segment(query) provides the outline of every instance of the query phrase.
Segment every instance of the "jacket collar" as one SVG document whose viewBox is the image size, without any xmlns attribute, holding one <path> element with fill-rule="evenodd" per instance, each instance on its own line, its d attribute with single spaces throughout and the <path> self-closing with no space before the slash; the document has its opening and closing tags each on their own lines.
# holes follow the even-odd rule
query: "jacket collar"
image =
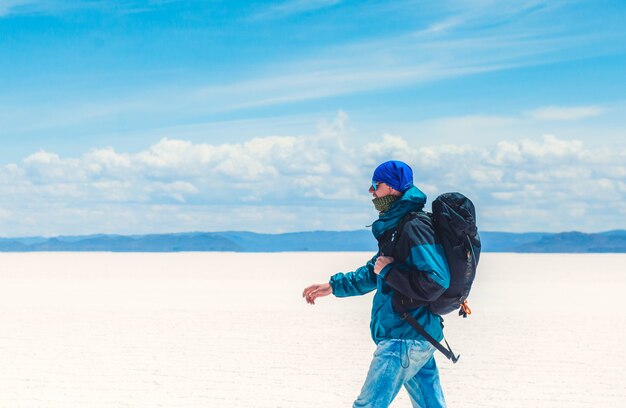
<svg viewBox="0 0 626 408">
<path fill-rule="evenodd" d="M 421 211 L 423 208 L 427 198 L 425 194 L 415 186 L 413 186 L 403 194 L 403 196 L 396 202 L 372 224 L 372 233 L 377 239 L 383 235 L 388 230 L 397 226 L 403 217 L 410 212 L 415 211 Z"/>
</svg>

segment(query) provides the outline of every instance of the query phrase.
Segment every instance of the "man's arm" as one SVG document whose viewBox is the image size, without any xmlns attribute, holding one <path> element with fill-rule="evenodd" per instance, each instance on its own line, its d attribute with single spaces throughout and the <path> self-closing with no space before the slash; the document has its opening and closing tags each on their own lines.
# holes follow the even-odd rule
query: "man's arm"
<svg viewBox="0 0 626 408">
<path fill-rule="evenodd" d="M 376 288 L 376 275 L 373 273 L 376 257 L 375 255 L 366 265 L 353 272 L 347 273 L 340 273 L 333 275 L 330 279 L 329 283 L 319 284 L 315 284 L 305 288 L 302 295 L 309 304 L 314 304 L 316 298 L 333 294 L 338 297 L 343 297 L 361 295 L 370 292 Z"/>
<path fill-rule="evenodd" d="M 375 263 L 377 256 L 374 256 L 367 264 L 352 272 L 346 273 L 337 273 L 331 277 L 329 283 L 332 289 L 332 293 L 338 297 L 344 297 L 362 295 L 370 292 L 375 289 L 376 289 L 377 279 L 374 269 Z"/>
</svg>

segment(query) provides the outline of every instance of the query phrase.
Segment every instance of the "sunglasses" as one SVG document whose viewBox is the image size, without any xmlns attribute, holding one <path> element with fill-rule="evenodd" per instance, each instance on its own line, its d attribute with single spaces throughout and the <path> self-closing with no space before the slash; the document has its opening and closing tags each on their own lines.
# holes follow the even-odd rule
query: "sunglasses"
<svg viewBox="0 0 626 408">
<path fill-rule="evenodd" d="M 382 184 L 382 182 L 372 181 L 372 184 L 371 185 L 374 191 L 377 191 L 378 186 L 381 184 Z"/>
</svg>

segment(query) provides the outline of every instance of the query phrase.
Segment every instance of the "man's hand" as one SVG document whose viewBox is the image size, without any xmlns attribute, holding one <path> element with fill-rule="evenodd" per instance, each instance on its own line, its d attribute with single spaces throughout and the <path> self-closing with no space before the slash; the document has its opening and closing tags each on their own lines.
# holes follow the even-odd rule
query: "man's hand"
<svg viewBox="0 0 626 408">
<path fill-rule="evenodd" d="M 376 275 L 379 275 L 383 268 L 387 265 L 393 262 L 395 260 L 391 257 L 385 256 L 379 256 L 376 261 L 375 265 L 374 266 L 374 270 L 373 270 Z"/>
<path fill-rule="evenodd" d="M 332 292 L 332 287 L 328 282 L 323 284 L 315 284 L 308 287 L 304 289 L 302 296 L 306 299 L 307 303 L 311 304 L 315 304 L 315 299 L 319 297 L 330 295 Z"/>
</svg>

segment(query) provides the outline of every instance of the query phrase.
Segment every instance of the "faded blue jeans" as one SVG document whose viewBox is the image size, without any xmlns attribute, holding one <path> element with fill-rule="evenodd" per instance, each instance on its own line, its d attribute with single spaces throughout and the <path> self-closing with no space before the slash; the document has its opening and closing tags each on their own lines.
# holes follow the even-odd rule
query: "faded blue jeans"
<svg viewBox="0 0 626 408">
<path fill-rule="evenodd" d="M 425 340 L 392 340 L 381 340 L 376 349 L 364 384 L 360 394 L 354 403 L 352 408 L 385 408 L 389 406 L 400 390 L 403 385 L 407 390 L 414 408 L 437 408 L 446 406 L 439 379 L 439 375 L 434 356 L 435 347 Z"/>
</svg>

